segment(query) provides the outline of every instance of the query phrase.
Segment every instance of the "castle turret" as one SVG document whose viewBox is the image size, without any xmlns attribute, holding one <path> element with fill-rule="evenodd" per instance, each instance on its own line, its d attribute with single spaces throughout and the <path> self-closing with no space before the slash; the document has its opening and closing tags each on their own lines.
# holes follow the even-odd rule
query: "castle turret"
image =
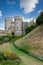
<svg viewBox="0 0 43 65">
<path fill-rule="evenodd" d="M 14 19 L 15 23 L 15 35 L 19 35 L 17 36 L 22 35 L 22 21 L 23 23 L 22 17 L 18 16 L 17 15 Z"/>
<path fill-rule="evenodd" d="M 5 18 L 5 30 L 7 30 L 11 33 L 14 33 L 14 23 L 12 18 Z"/>
</svg>

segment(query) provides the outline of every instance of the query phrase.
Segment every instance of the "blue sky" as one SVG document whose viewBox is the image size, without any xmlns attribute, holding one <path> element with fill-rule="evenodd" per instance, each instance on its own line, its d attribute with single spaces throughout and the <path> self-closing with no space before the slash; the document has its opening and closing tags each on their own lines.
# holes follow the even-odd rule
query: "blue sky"
<svg viewBox="0 0 43 65">
<path fill-rule="evenodd" d="M 43 0 L 0 0 L 0 29 L 4 29 L 5 16 L 6 17 L 14 18 L 16 16 L 22 16 L 25 20 L 29 19 L 28 20 L 33 18 L 36 19 L 40 12 L 41 11 L 43 11 Z"/>
</svg>

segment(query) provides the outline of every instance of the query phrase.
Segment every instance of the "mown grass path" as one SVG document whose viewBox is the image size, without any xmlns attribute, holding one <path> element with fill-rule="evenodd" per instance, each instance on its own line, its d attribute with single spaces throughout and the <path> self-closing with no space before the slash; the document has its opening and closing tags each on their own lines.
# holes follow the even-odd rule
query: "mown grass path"
<svg viewBox="0 0 43 65">
<path fill-rule="evenodd" d="M 21 64 L 19 65 L 43 65 L 43 62 L 27 54 L 17 49 L 14 45 L 15 44 L 9 43 L 5 43 L 5 45 L 1 47 L 0 45 L 0 51 L 4 51 L 8 50 L 12 52 L 13 53 L 17 54 L 20 58 L 21 60 Z"/>
</svg>

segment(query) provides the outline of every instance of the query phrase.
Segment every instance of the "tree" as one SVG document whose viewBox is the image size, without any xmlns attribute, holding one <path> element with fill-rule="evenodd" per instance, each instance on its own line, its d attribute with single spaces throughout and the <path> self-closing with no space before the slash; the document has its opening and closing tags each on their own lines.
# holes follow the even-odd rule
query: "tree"
<svg viewBox="0 0 43 65">
<path fill-rule="evenodd" d="M 36 25 L 41 25 L 43 22 L 43 13 L 42 11 L 38 17 L 37 17 L 36 21 Z"/>
<path fill-rule="evenodd" d="M 36 26 L 32 25 L 31 26 L 26 28 L 25 30 L 26 34 L 27 34 L 33 30 Z"/>
</svg>

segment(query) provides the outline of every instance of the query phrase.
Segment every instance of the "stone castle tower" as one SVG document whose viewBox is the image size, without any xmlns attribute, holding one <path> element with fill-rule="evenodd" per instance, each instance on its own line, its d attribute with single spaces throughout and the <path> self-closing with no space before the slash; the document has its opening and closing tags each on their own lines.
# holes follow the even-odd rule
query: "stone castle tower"
<svg viewBox="0 0 43 65">
<path fill-rule="evenodd" d="M 14 31 L 15 35 L 22 35 L 22 21 L 23 23 L 22 17 L 18 16 L 17 15 L 14 19 L 15 23 L 15 33 Z"/>
<path fill-rule="evenodd" d="M 14 20 L 13 22 L 12 18 L 5 18 L 5 30 L 9 30 L 10 33 L 14 33 L 14 35 L 18 35 L 16 36 L 22 35 L 22 21 L 23 23 L 22 17 L 18 16 L 17 15 L 14 19 Z"/>
<path fill-rule="evenodd" d="M 5 30 L 7 30 L 11 33 L 14 33 L 14 22 L 12 18 L 5 18 Z"/>
</svg>

